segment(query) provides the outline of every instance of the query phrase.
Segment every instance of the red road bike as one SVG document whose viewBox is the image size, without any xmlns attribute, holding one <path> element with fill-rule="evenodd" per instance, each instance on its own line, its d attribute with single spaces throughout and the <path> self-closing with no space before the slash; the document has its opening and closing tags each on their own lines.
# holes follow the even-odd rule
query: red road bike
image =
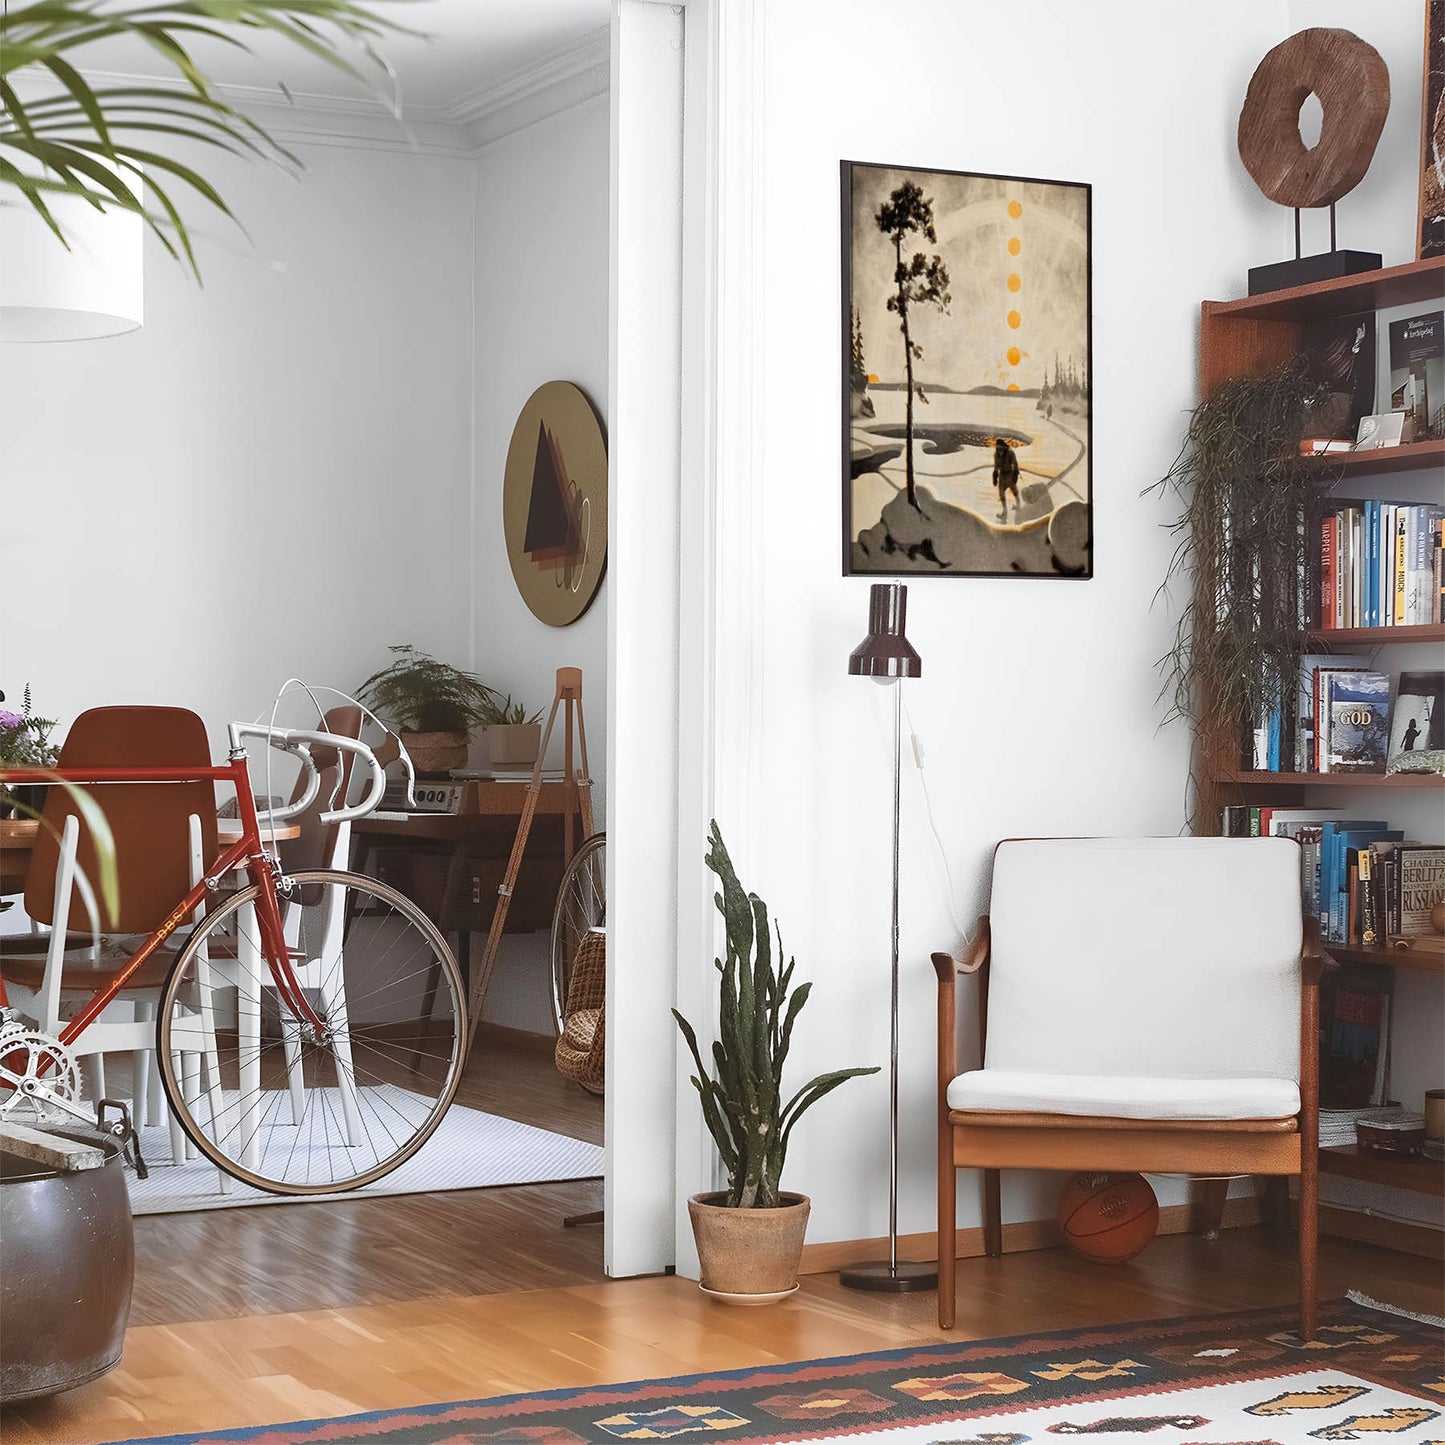
<svg viewBox="0 0 1445 1445">
<path fill-rule="evenodd" d="M 372 749 L 354 739 L 321 732 L 232 724 L 228 762 L 217 766 L 0 770 L 0 782 L 82 785 L 218 782 L 235 787 L 241 831 L 152 932 L 133 941 L 123 962 L 55 1036 L 38 1031 L 12 1005 L 0 971 L 0 1116 L 21 1123 L 28 1115 L 65 1114 L 95 1121 L 98 1111 L 80 1102 L 80 1071 L 69 1047 L 147 966 L 168 961 L 157 1007 L 157 1060 L 167 1099 L 189 1138 L 217 1167 L 246 1184 L 279 1194 L 312 1195 L 361 1187 L 391 1172 L 415 1153 L 439 1125 L 460 1084 L 467 1036 L 466 993 L 457 964 L 439 931 L 413 903 L 385 884 L 349 871 L 321 868 L 286 873 L 263 841 L 263 823 L 298 815 L 316 801 L 319 772 L 312 750 L 349 750 L 370 773 L 364 798 L 320 812 L 322 823 L 342 823 L 372 810 L 381 799 L 385 770 Z M 250 735 L 298 757 L 308 783 L 293 803 L 258 814 L 242 739 Z M 244 872 L 245 886 L 227 891 L 236 870 Z"/>
</svg>

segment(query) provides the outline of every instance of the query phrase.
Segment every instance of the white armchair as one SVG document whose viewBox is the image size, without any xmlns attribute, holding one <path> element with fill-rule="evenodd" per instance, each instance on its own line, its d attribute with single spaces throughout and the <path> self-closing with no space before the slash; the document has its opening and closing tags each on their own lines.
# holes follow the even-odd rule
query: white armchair
<svg viewBox="0 0 1445 1445">
<path fill-rule="evenodd" d="M 1298 845 L 1287 839 L 1148 838 L 1008 840 L 995 851 L 990 913 L 981 919 L 962 964 L 943 953 L 933 955 L 939 981 L 939 1324 L 954 1323 L 956 1169 L 982 1168 L 985 1251 L 1002 1254 L 999 1172 L 1004 1167 L 1299 1176 L 1300 1333 L 1312 1336 L 1315 1323 L 1318 978 L 1323 964 L 1314 920 L 1302 919 Z M 959 1072 L 956 1059 L 955 976 L 977 974 L 982 1068 Z"/>
</svg>

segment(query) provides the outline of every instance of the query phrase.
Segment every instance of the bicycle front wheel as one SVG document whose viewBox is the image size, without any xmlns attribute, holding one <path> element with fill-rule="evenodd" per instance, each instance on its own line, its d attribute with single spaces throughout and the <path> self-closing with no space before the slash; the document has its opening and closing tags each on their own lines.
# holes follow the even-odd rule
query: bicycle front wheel
<svg viewBox="0 0 1445 1445">
<path fill-rule="evenodd" d="M 166 1095 L 187 1134 L 215 1165 L 244 1183 L 278 1194 L 311 1195 L 358 1188 L 385 1176 L 412 1156 L 435 1130 L 455 1095 L 464 1063 L 467 1035 L 465 990 L 457 965 L 441 934 L 414 904 L 386 885 L 350 872 L 308 869 L 278 880 L 276 887 L 291 968 L 307 1004 L 323 1023 L 319 1029 L 292 1012 L 265 960 L 254 905 L 259 890 L 253 885 L 234 894 L 199 923 L 179 955 L 163 990 L 158 1019 L 158 1059 Z"/>
</svg>

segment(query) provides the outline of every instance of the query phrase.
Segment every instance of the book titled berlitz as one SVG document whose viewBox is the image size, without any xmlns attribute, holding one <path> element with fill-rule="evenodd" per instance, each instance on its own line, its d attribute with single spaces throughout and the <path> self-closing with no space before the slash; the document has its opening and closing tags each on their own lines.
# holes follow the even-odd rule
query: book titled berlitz
<svg viewBox="0 0 1445 1445">
<path fill-rule="evenodd" d="M 1398 872 L 1399 910 L 1398 930 L 1401 934 L 1416 935 L 1433 933 L 1431 913 L 1435 906 L 1445 900 L 1445 846 L 1402 843 L 1395 848 Z"/>
</svg>

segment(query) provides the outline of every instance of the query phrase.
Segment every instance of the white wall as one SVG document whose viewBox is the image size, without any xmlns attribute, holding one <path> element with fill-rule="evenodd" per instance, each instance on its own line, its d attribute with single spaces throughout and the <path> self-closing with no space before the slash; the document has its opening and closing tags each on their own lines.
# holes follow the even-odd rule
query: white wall
<svg viewBox="0 0 1445 1445">
<path fill-rule="evenodd" d="M 205 160 L 254 243 L 219 218 L 204 217 L 199 249 L 205 285 L 199 289 L 147 238 L 145 327 L 125 337 L 60 345 L 0 346 L 1 569 L 7 591 L 0 684 L 13 700 L 30 680 L 38 711 L 67 721 L 92 704 L 149 701 L 191 706 L 205 718 L 219 756 L 226 721 L 258 714 L 289 675 L 352 689 L 398 640 L 463 658 L 468 636 L 469 540 L 463 527 L 470 487 L 472 176 L 467 162 L 431 156 L 300 145 L 306 171 L 298 182 L 275 168 Z M 261 605 L 240 607 L 240 588 L 249 577 L 258 585 Z"/>
<path fill-rule="evenodd" d="M 475 460 L 471 538 L 475 570 L 472 606 L 473 664 L 486 681 L 538 710 L 551 706 L 558 666 L 581 666 L 596 827 L 604 828 L 607 703 L 606 576 L 590 609 L 568 628 L 551 628 L 532 615 L 514 585 L 502 531 L 502 479 L 513 425 L 527 399 L 544 381 L 569 380 L 581 387 L 605 420 L 608 394 L 609 124 L 608 96 L 602 95 L 486 147 L 476 164 L 475 235 Z M 506 937 L 485 1015 L 494 1021 L 542 1033 L 551 1029 L 546 935 Z M 561 763 L 560 719 L 551 760 Z"/>
<path fill-rule="evenodd" d="M 1140 0 L 1073 6 L 1035 1 L 1002 8 L 930 0 L 896 0 L 883 23 L 870 0 L 769 0 L 765 8 L 762 180 L 765 291 L 758 309 L 762 455 L 759 628 L 751 639 L 767 712 L 751 752 L 762 779 L 749 799 L 757 845 L 739 868 L 777 912 L 786 945 L 817 985 L 794 1042 L 796 1079 L 833 1066 L 887 1062 L 889 868 L 887 693 L 845 676 L 845 657 L 865 631 L 868 579 L 840 577 L 838 158 L 1065 178 L 1093 182 L 1096 578 L 1092 582 L 924 579 L 910 586 L 910 632 L 924 659 L 924 677 L 907 694 L 924 745 L 933 804 L 963 915 L 970 921 L 987 899 L 989 850 L 1001 836 L 1037 834 L 1178 832 L 1185 824 L 1189 737 L 1181 725 L 1162 729 L 1157 661 L 1170 645 L 1175 612 L 1154 597 L 1169 561 L 1174 500 L 1139 496 L 1173 460 L 1194 392 L 1198 301 L 1242 294 L 1248 265 L 1280 255 L 1278 212 L 1250 184 L 1233 152 L 1236 115 L 1250 71 L 1285 29 L 1284 1 L 1232 0 L 1197 14 Z M 933 1227 L 933 949 L 959 946 L 915 776 L 908 779 L 904 810 L 902 1231 Z M 886 1229 L 887 1074 L 843 1086 L 794 1135 L 788 1180 L 814 1197 L 812 1240 L 876 1236 Z M 1005 1192 L 1009 1218 L 1049 1215 L 1055 1187 L 1016 1177 Z M 961 1221 L 977 1222 L 977 1205 L 965 1185 Z M 725 785 L 719 815 L 726 835 L 730 813 Z"/>
</svg>

